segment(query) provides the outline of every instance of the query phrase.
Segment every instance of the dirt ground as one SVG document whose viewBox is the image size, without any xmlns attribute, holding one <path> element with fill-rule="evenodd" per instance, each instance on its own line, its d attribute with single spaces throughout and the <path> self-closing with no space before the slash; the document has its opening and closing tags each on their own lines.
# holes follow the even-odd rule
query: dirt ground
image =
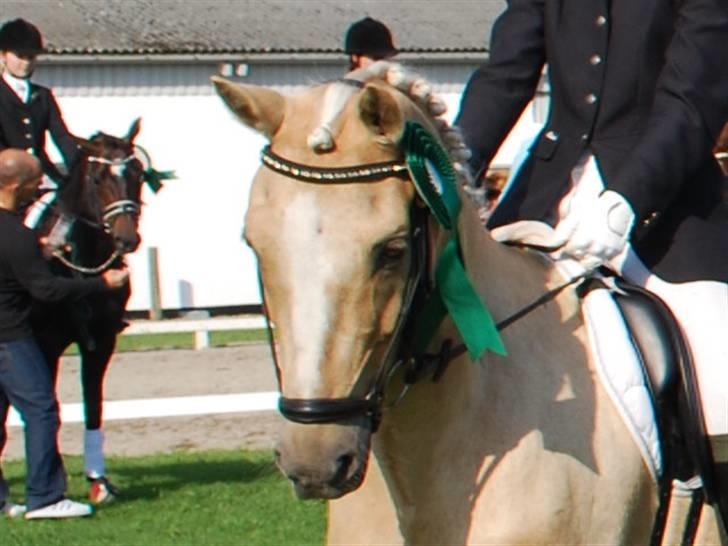
<svg viewBox="0 0 728 546">
<path fill-rule="evenodd" d="M 269 349 L 263 343 L 224 348 L 123 353 L 114 356 L 106 380 L 106 401 L 216 394 L 227 394 L 272 391 L 276 390 L 275 375 Z M 259 412 L 107 421 L 104 425 L 107 455 L 133 456 L 182 449 L 189 450 L 251 448 L 272 449 L 277 430 L 283 420 L 276 411 Z M 77 357 L 66 357 L 62 363 L 57 394 L 61 403 L 80 402 L 79 363 Z M 79 423 L 66 423 L 61 426 L 60 441 L 61 452 L 68 454 L 81 454 L 83 425 Z M 3 455 L 4 459 L 23 458 L 23 428 L 10 427 L 8 444 Z"/>
</svg>

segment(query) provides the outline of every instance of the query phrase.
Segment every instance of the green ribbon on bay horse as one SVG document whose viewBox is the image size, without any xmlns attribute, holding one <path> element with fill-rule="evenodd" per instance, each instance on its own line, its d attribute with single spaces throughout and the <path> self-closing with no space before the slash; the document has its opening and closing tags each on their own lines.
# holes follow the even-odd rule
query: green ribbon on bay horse
<svg viewBox="0 0 728 546">
<path fill-rule="evenodd" d="M 163 185 L 162 181 L 176 178 L 175 171 L 159 171 L 153 168 L 151 158 L 148 152 L 140 144 L 135 144 L 134 148 L 135 154 L 140 160 L 145 168 L 142 175 L 144 181 L 155 194 L 159 192 Z"/>
<path fill-rule="evenodd" d="M 457 176 L 447 153 L 432 135 L 418 123 L 407 122 L 400 144 L 403 150 L 409 172 L 419 195 L 427 205 L 440 225 L 450 232 L 450 237 L 442 251 L 435 268 L 435 287 L 418 319 L 415 330 L 417 352 L 423 352 L 445 316 L 449 314 L 462 337 L 471 359 L 476 360 L 486 349 L 505 357 L 507 352 L 491 315 L 472 285 L 462 262 L 457 230 L 457 219 L 461 209 L 461 203 L 457 188 Z"/>
<path fill-rule="evenodd" d="M 158 171 L 150 166 L 143 173 L 143 180 L 150 188 L 155 193 L 157 193 L 163 185 L 161 181 L 176 178 L 176 175 L 174 171 Z"/>
</svg>

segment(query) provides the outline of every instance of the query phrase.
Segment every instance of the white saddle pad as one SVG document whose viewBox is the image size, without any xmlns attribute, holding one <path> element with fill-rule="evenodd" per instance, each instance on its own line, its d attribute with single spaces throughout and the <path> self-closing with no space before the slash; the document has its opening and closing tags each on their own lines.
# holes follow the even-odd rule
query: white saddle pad
<svg viewBox="0 0 728 546">
<path fill-rule="evenodd" d="M 639 355 L 633 344 L 625 323 L 610 290 L 605 288 L 593 290 L 582 300 L 582 311 L 598 376 L 637 445 L 652 476 L 655 481 L 662 471 L 662 461 L 657 427 L 652 402 Z M 555 248 L 564 242 L 556 240 L 554 229 L 545 223 L 534 221 L 522 221 L 491 230 L 491 237 L 500 242 L 511 242 L 547 248 Z M 555 262 L 560 271 L 568 278 L 584 273 L 584 268 L 574 261 L 561 259 Z"/>
</svg>

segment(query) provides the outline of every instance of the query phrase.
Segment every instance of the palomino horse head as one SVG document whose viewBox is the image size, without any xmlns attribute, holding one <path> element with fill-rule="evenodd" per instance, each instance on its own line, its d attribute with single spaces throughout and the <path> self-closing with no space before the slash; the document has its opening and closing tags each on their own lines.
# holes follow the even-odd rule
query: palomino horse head
<svg viewBox="0 0 728 546">
<path fill-rule="evenodd" d="M 336 498 L 360 486 L 368 461 L 371 434 L 375 431 L 382 409 L 382 397 L 400 350 L 399 343 L 412 297 L 424 265 L 415 240 L 423 241 L 425 226 L 413 220 L 424 211 L 409 177 L 400 143 L 410 120 L 464 152 L 459 134 L 435 116 L 444 113 L 445 105 L 433 96 L 424 81 L 407 74 L 398 66 L 381 61 L 370 68 L 352 72 L 346 79 L 314 86 L 295 96 L 285 96 L 264 87 L 236 84 L 214 77 L 216 89 L 233 112 L 247 125 L 265 135 L 271 143 L 263 151 L 263 165 L 254 178 L 245 224 L 245 238 L 258 258 L 265 306 L 275 333 L 275 355 L 281 393 L 280 409 L 287 420 L 277 446 L 277 462 L 301 497 Z"/>
<path fill-rule="evenodd" d="M 79 177 L 83 179 L 72 191 L 77 193 L 75 202 L 81 207 L 78 211 L 70 211 L 73 215 L 94 223 L 112 238 L 116 251 L 123 254 L 135 251 L 140 243 L 138 228 L 141 189 L 144 181 L 144 166 L 134 141 L 140 130 L 140 118 L 132 123 L 126 137 L 116 137 L 100 132 L 86 140 L 78 139 L 82 150 Z"/>
</svg>

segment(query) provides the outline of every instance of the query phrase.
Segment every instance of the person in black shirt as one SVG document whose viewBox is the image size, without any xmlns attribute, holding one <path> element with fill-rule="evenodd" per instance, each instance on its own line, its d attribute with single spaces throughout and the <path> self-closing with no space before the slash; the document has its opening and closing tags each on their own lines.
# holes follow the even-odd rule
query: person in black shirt
<svg viewBox="0 0 728 546">
<path fill-rule="evenodd" d="M 55 301 L 79 298 L 89 294 L 121 287 L 128 281 L 128 271 L 109 270 L 100 276 L 91 278 L 63 278 L 52 275 L 43 257 L 41 248 L 33 231 L 26 227 L 17 211 L 36 195 L 42 178 L 42 169 L 38 159 L 22 150 L 8 149 L 0 151 L 0 274 L 0 424 L 0 452 L 6 441 L 5 422 L 10 403 L 17 409 L 25 424 L 27 509 L 9 502 L 7 485 L 0 472 L 0 511 L 10 516 L 18 516 L 25 512 L 25 519 L 74 517 L 90 515 L 91 506 L 66 499 L 66 474 L 57 445 L 59 418 L 58 405 L 47 366 L 32 334 L 28 319 L 32 300 Z"/>
</svg>

